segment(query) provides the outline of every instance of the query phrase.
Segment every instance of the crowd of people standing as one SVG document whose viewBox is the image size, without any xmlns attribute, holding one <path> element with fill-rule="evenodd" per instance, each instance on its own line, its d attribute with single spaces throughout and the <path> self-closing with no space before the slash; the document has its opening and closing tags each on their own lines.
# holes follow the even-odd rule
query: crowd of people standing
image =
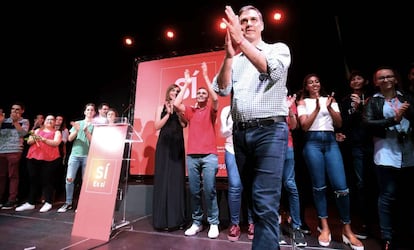
<svg viewBox="0 0 414 250">
<path fill-rule="evenodd" d="M 96 116 L 95 103 L 89 103 L 85 105 L 84 114 L 84 119 L 70 122 L 72 127 L 68 130 L 64 115 L 37 114 L 31 126 L 29 119 L 24 118 L 25 106 L 22 102 L 16 102 L 11 105 L 10 116 L 6 117 L 6 111 L 1 107 L 0 118 L 0 207 L 4 210 L 13 209 L 17 212 L 35 209 L 38 204 L 42 205 L 39 211 L 43 213 L 52 210 L 54 202 L 62 196 L 66 197 L 63 205 L 56 212 L 65 212 L 73 208 L 74 192 L 79 190 L 86 164 L 89 147 L 94 125 L 98 123 L 105 124 L 120 121 L 112 117 L 119 115 L 114 108 L 110 108 L 108 103 L 101 103 L 98 108 L 100 116 Z M 82 171 L 78 171 L 81 166 Z"/>
<path fill-rule="evenodd" d="M 296 158 L 301 157 L 308 171 L 313 202 L 318 222 L 318 244 L 326 248 L 331 244 L 332 232 L 328 218 L 329 198 L 335 203 L 342 227 L 340 240 L 354 250 L 364 250 L 364 239 L 371 237 L 377 220 L 382 248 L 390 250 L 398 246 L 399 237 L 412 237 L 414 233 L 414 213 L 412 207 L 402 205 L 410 194 L 410 182 L 414 177 L 414 66 L 409 69 L 407 85 L 394 68 L 384 65 L 374 70 L 371 83 L 366 75 L 358 71 L 352 71 L 348 80 L 350 92 L 337 101 L 337 93 L 326 91 L 318 74 L 312 73 L 306 75 L 293 101 L 289 95 L 287 85 L 291 56 L 289 47 L 281 42 L 270 44 L 262 40 L 264 25 L 262 14 L 255 6 L 243 6 L 237 15 L 230 6 L 225 6 L 227 32 L 224 41 L 225 56 L 217 73 L 210 82 L 206 62 L 201 64 L 205 86 L 197 89 L 195 106 L 184 104 L 184 94 L 192 80 L 187 68 L 184 72 L 184 86 L 171 85 L 167 88 L 165 99 L 156 111 L 155 128 L 160 131 L 155 151 L 153 217 L 153 227 L 158 230 L 184 230 L 185 236 L 194 236 L 204 229 L 204 219 L 209 226 L 208 237 L 215 240 L 220 234 L 220 224 L 216 185 L 218 158 L 215 124 L 220 116 L 222 134 L 226 139 L 226 166 L 228 171 L 230 223 L 227 236 L 230 241 L 237 241 L 240 236 L 240 212 L 243 196 L 248 210 L 248 235 L 254 249 L 279 249 L 281 244 L 280 215 L 282 193 L 285 189 L 288 193 L 291 232 L 296 245 L 300 247 L 306 246 L 304 223 L 294 172 Z M 65 203 L 56 212 L 66 212 L 74 207 L 74 194 L 78 168 L 83 176 L 94 124 L 111 123 L 118 113 L 106 103 L 99 104 L 97 111 L 93 103 L 85 104 L 84 119 L 72 122 L 69 130 L 63 124 L 63 116 L 37 116 L 33 126 L 23 116 L 26 106 L 17 102 L 12 104 L 9 117 L 6 117 L 4 108 L 0 108 L 0 201 L 2 209 L 13 209 L 17 212 L 34 209 L 38 203 L 42 204 L 40 212 L 51 211 L 55 192 L 61 183 L 56 184 L 54 177 L 63 175 L 56 170 L 65 166 Z M 25 202 L 18 200 L 20 164 L 23 158 L 28 170 L 29 194 Z M 291 130 L 302 131 L 301 154 L 294 154 L 295 139 Z M 232 103 L 219 115 L 219 99 L 228 96 Z M 186 212 L 185 170 L 188 174 L 190 210 Z M 356 230 L 351 223 L 354 209 L 362 223 Z M 188 144 L 184 144 L 183 129 L 188 129 Z M 72 142 L 70 154 L 64 146 L 68 142 Z M 376 209 L 377 217 L 372 215 L 370 208 Z M 375 183 L 375 188 L 367 185 Z M 371 199 L 367 199 L 368 191 Z"/>
<path fill-rule="evenodd" d="M 392 67 L 385 71 L 378 70 L 374 72 L 372 85 L 367 76 L 359 71 L 352 71 L 348 80 L 350 94 L 341 93 L 344 97 L 337 100 L 335 92 L 328 93 L 321 84 L 319 75 L 314 73 L 305 76 L 302 89 L 296 92 L 298 99 L 290 107 L 285 100 L 287 93 L 287 74 L 290 64 L 290 50 L 284 43 L 267 44 L 261 40 L 263 21 L 260 11 L 253 6 L 244 6 L 236 15 L 229 5 L 225 9 L 227 30 L 225 41 L 225 57 L 217 74 L 213 80 L 212 87 L 219 96 L 231 96 L 231 105 L 222 109 L 220 129 L 231 124 L 231 129 L 227 132 L 225 145 L 225 162 L 228 173 L 228 188 L 229 224 L 227 238 L 231 241 L 237 241 L 240 236 L 239 216 L 241 192 L 248 197 L 245 201 L 250 211 L 247 221 L 254 229 L 252 238 L 252 249 L 279 248 L 283 241 L 279 226 L 280 200 L 283 186 L 298 199 L 289 198 L 290 202 L 297 202 L 284 207 L 289 215 L 292 237 L 297 247 L 306 246 L 305 234 L 311 233 L 304 219 L 303 206 L 299 201 L 299 193 L 295 181 L 284 170 L 287 159 L 302 159 L 301 163 L 306 165 L 312 195 L 319 222 L 317 228 L 319 245 L 328 247 L 332 239 L 328 218 L 328 208 L 331 199 L 337 206 L 339 219 L 342 224 L 341 240 L 355 250 L 364 250 L 363 239 L 374 236 L 375 224 L 378 220 L 382 249 L 392 249 L 399 234 L 413 234 L 413 212 L 409 209 L 404 210 L 403 216 L 388 212 L 401 205 L 401 197 L 405 197 L 406 185 L 399 184 L 403 176 L 410 178 L 414 165 L 410 160 L 414 155 L 412 140 L 413 117 L 411 111 L 413 103 L 412 86 L 406 86 L 399 92 L 392 92 L 396 104 L 388 101 L 380 103 L 384 108 L 388 122 L 369 119 L 384 119 L 378 111 L 370 118 L 371 102 L 381 93 L 382 83 L 387 82 L 390 88 L 402 87 L 402 81 Z M 211 200 L 206 200 L 207 214 L 200 208 L 200 188 L 191 191 L 191 195 L 198 194 L 196 202 L 192 201 L 192 218 L 184 235 L 193 236 L 202 230 L 201 216 L 206 215 L 210 228 L 218 221 L 210 219 L 216 216 L 216 209 L 211 210 Z M 392 147 L 386 145 L 375 137 L 388 137 L 389 131 L 395 131 Z M 208 153 L 192 154 L 186 156 L 201 161 Z M 297 128 L 288 127 L 286 118 L 297 119 Z M 404 224 L 404 230 L 393 227 L 403 218 L 410 218 Z M 353 217 L 352 210 L 358 217 L 361 225 L 350 226 Z M 301 153 L 291 155 L 295 143 L 303 138 L 295 152 Z M 204 190 L 204 196 L 215 198 L 208 185 L 209 190 Z M 289 130 L 301 131 L 301 137 L 295 138 Z M 384 178 L 390 167 L 393 178 Z M 288 134 L 294 144 L 288 147 Z M 287 110 L 297 107 L 297 114 Z M 181 105 L 182 96 L 174 100 Z M 193 168 L 193 161 L 188 161 L 187 166 Z M 414 74 L 411 70 L 408 79 L 414 78 Z M 185 109 L 181 108 L 174 111 L 184 113 Z M 395 99 L 400 94 L 405 97 L 400 100 Z M 233 173 L 234 164 L 237 168 L 237 175 Z M 371 133 L 378 130 L 383 131 L 376 135 Z M 372 208 L 379 211 L 376 217 Z M 198 112 L 197 105 L 192 110 Z M 187 115 L 184 119 L 194 118 Z M 401 183 L 408 183 L 405 178 Z M 209 176 L 205 181 L 211 181 Z"/>
</svg>

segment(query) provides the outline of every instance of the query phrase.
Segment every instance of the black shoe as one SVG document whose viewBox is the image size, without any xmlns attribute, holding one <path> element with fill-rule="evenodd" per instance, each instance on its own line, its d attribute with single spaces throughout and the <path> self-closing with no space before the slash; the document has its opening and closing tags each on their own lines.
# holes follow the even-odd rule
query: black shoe
<svg viewBox="0 0 414 250">
<path fill-rule="evenodd" d="M 366 225 L 362 225 L 361 228 L 360 228 L 355 232 L 355 236 L 359 239 L 363 240 L 367 239 L 369 235 L 367 226 Z"/>
<path fill-rule="evenodd" d="M 304 224 L 299 227 L 299 228 L 303 234 L 310 235 L 311 235 L 311 231 L 309 227 L 306 223 L 302 223 Z"/>
<path fill-rule="evenodd" d="M 13 209 L 16 207 L 16 202 L 12 201 L 9 201 L 7 202 L 0 208 L 4 210 Z"/>
<path fill-rule="evenodd" d="M 307 245 L 307 243 L 305 237 L 300 228 L 295 228 L 297 229 L 293 229 L 292 234 L 292 238 L 294 242 L 294 244 L 298 247 L 306 247 Z"/>
</svg>

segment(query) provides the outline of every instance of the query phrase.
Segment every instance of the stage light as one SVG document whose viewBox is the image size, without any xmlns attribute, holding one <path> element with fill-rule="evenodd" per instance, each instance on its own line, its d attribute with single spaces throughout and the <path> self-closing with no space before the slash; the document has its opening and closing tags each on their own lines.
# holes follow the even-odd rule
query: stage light
<svg viewBox="0 0 414 250">
<path fill-rule="evenodd" d="M 126 38 L 125 41 L 126 45 L 132 45 L 132 39 L 130 38 Z"/>
<path fill-rule="evenodd" d="M 172 30 L 167 30 L 165 34 L 167 38 L 171 40 L 174 39 L 175 35 L 174 31 Z"/>
<path fill-rule="evenodd" d="M 222 30 L 226 30 L 227 26 L 223 21 L 220 21 L 219 24 L 219 28 Z"/>
<path fill-rule="evenodd" d="M 124 46 L 128 47 L 132 47 L 134 45 L 134 41 L 133 37 L 129 36 L 127 36 L 123 38 L 123 42 Z"/>
<path fill-rule="evenodd" d="M 273 16 L 273 20 L 277 23 L 281 23 L 284 17 L 284 15 L 282 11 L 280 10 L 276 10 L 275 12 L 274 10 Z"/>
</svg>

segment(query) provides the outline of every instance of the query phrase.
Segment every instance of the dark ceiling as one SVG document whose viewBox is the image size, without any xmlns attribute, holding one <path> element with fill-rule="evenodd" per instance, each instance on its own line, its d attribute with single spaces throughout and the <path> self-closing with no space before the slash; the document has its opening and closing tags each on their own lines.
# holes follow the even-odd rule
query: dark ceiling
<svg viewBox="0 0 414 250">
<path fill-rule="evenodd" d="M 136 2 L 118 1 L 105 4 L 68 3 L 59 5 L 32 4 L 21 6 L 2 8 L 1 23 L 2 40 L 1 53 L 3 79 L 0 104 L 7 109 L 12 101 L 20 100 L 27 104 L 27 114 L 31 116 L 39 112 L 64 112 L 68 117 L 82 116 L 83 105 L 88 101 L 96 102 L 107 101 L 119 108 L 128 104 L 135 58 L 143 60 L 203 52 L 220 48 L 225 38 L 217 29 L 217 20 L 224 16 L 224 6 L 229 3 L 236 11 L 245 4 L 252 3 L 262 11 L 265 21 L 264 40 L 268 42 L 285 41 L 291 49 L 292 61 L 288 85 L 291 92 L 298 89 L 305 74 L 316 71 L 321 77 L 322 83 L 339 92 L 346 90 L 346 68 L 358 68 L 369 73 L 377 66 L 383 64 L 392 65 L 403 71 L 414 59 L 413 16 L 408 7 L 395 1 L 386 5 L 377 4 L 367 8 L 357 1 L 238 1 L 203 0 L 191 2 L 186 1 L 154 2 Z M 287 14 L 284 24 L 274 24 L 268 19 L 273 9 L 281 9 Z M 162 37 L 162 32 L 167 26 L 177 29 L 177 41 L 166 43 Z M 137 40 L 134 48 L 123 47 L 121 38 L 125 35 L 131 35 Z"/>
</svg>

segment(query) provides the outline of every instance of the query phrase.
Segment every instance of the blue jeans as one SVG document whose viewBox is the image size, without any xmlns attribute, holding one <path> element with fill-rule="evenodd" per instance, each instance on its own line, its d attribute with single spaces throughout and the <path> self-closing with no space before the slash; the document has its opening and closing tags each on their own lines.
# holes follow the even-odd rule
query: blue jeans
<svg viewBox="0 0 414 250">
<path fill-rule="evenodd" d="M 270 246 L 275 249 L 279 248 L 278 242 L 279 236 L 278 228 L 279 226 L 278 220 L 282 183 L 282 176 L 283 168 L 287 146 L 288 134 L 288 130 L 286 122 L 278 122 L 268 126 L 261 126 L 244 130 L 239 130 L 236 126 L 233 132 L 233 137 L 236 159 L 244 190 L 249 198 L 251 197 L 252 203 L 254 224 L 255 224 L 254 237 L 252 244 L 252 249 L 269 249 Z"/>
<path fill-rule="evenodd" d="M 240 214 L 242 198 L 242 193 L 243 189 L 240 177 L 238 168 L 236 162 L 235 155 L 229 151 L 225 150 L 225 161 L 228 179 L 228 203 L 230 215 L 230 220 L 233 225 L 239 225 L 240 221 Z M 248 223 L 251 224 L 253 223 L 252 212 L 250 207 L 247 208 Z"/>
<path fill-rule="evenodd" d="M 382 239 L 391 240 L 393 235 L 393 224 L 392 215 L 394 210 L 397 193 L 397 185 L 398 175 L 401 173 L 400 169 L 395 168 L 391 167 L 377 166 L 377 172 L 379 187 L 378 207 L 379 217 L 379 221 Z"/>
<path fill-rule="evenodd" d="M 335 193 L 335 200 L 341 221 L 345 224 L 350 224 L 350 207 L 349 190 L 347 184 L 342 155 L 335 137 L 334 132 L 326 131 L 308 131 L 305 135 L 305 144 L 303 150 L 303 156 L 308 167 L 312 182 L 314 202 L 316 207 L 317 213 L 319 218 L 328 218 L 326 191 L 327 187 L 326 178 L 326 173 L 329 180 L 334 193 Z"/>
<path fill-rule="evenodd" d="M 191 197 L 192 214 L 193 224 L 201 225 L 204 216 L 202 200 L 202 192 L 203 190 L 205 204 L 207 211 L 207 220 L 210 225 L 219 225 L 219 211 L 217 199 L 216 184 L 216 175 L 218 171 L 218 156 L 214 154 L 208 154 L 206 155 L 196 156 L 188 155 L 186 156 L 189 182 L 189 186 Z"/>
<path fill-rule="evenodd" d="M 291 224 L 292 228 L 299 228 L 301 225 L 300 210 L 300 206 L 299 195 L 296 183 L 295 176 L 295 166 L 294 151 L 293 147 L 288 147 L 287 149 L 283 172 L 283 186 L 288 194 L 289 208 L 290 215 L 292 220 Z"/>
<path fill-rule="evenodd" d="M 74 188 L 77 172 L 80 166 L 81 168 L 82 166 L 82 175 L 83 177 L 86 167 L 87 161 L 87 157 L 85 156 L 73 156 L 71 154 L 68 160 L 68 165 L 66 177 L 66 186 L 65 184 L 66 192 L 66 203 L 68 204 L 72 204 L 73 200 Z M 69 182 L 68 179 L 73 179 Z"/>
</svg>

